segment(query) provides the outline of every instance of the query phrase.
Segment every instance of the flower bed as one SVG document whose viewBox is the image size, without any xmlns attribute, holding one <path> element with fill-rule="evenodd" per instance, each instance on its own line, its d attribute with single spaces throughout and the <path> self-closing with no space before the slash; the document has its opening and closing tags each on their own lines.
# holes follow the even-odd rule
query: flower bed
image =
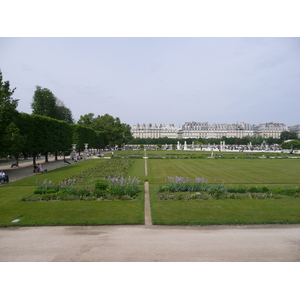
<svg viewBox="0 0 300 300">
<path fill-rule="evenodd" d="M 135 200 L 141 191 L 140 185 L 141 181 L 136 178 L 125 177 L 133 162 L 132 160 L 126 159 L 114 159 L 85 170 L 72 177 L 54 185 L 53 182 L 45 179 L 41 186 L 38 180 L 34 181 L 37 186 L 32 196 L 22 199 L 22 201 L 39 201 L 60 200 L 64 201 L 73 200 Z"/>
<path fill-rule="evenodd" d="M 208 181 L 203 178 L 196 178 L 194 183 L 187 177 L 181 177 L 177 176 L 175 177 L 169 177 L 165 180 L 166 184 L 163 186 L 159 186 L 156 190 L 158 200 L 198 200 L 221 199 L 279 199 L 286 196 L 300 197 L 300 187 L 290 188 L 283 188 L 279 187 L 271 189 L 265 186 L 237 187 L 225 187 L 224 184 L 209 184 Z M 171 192 L 169 193 L 163 193 L 165 192 Z"/>
</svg>

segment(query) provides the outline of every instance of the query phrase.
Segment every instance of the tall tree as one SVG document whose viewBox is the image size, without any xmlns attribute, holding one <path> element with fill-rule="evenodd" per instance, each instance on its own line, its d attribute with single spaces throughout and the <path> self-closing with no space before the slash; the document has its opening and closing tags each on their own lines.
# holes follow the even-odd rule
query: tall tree
<svg viewBox="0 0 300 300">
<path fill-rule="evenodd" d="M 36 86 L 36 91 L 34 92 L 33 99 L 32 104 L 31 102 L 32 113 L 36 115 L 46 116 L 48 117 L 55 118 L 56 114 L 56 98 L 52 92 L 48 89 L 47 88 L 43 88 L 40 86 Z"/>
<path fill-rule="evenodd" d="M 70 124 L 74 124 L 74 121 L 71 110 L 65 106 L 65 104 L 60 100 L 56 98 L 56 114 L 55 112 L 56 117 L 55 117 L 56 119 L 68 122 Z"/>
<path fill-rule="evenodd" d="M 57 98 L 55 96 L 49 89 L 40 87 L 41 86 L 36 86 L 36 90 L 34 93 L 33 100 L 31 104 L 32 112 L 33 114 L 38 115 L 45 116 L 59 120 L 65 121 L 71 124 L 74 124 L 74 122 L 71 110 L 65 106 L 63 102 Z"/>
<path fill-rule="evenodd" d="M 21 134 L 19 129 L 17 125 L 13 122 L 11 122 L 6 128 L 5 133 L 3 137 L 3 142 L 8 152 L 15 157 L 17 166 L 18 166 L 19 154 L 22 153 L 23 148 L 26 143 L 26 136 Z"/>
<path fill-rule="evenodd" d="M 11 90 L 9 81 L 3 82 L 3 77 L 0 69 L 0 142 L 1 140 L 0 147 L 0 154 L 8 154 L 10 151 L 8 143 L 9 143 L 9 135 L 6 131 L 8 126 L 17 119 L 19 112 L 16 110 L 19 100 L 12 97 L 15 90 L 15 88 Z"/>
</svg>

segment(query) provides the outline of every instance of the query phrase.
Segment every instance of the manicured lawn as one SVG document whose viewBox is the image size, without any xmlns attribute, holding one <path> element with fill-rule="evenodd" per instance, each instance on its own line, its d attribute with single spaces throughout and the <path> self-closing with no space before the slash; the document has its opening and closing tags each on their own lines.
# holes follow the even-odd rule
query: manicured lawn
<svg viewBox="0 0 300 300">
<path fill-rule="evenodd" d="M 249 224 L 270 223 L 300 223 L 300 197 L 289 197 L 285 196 L 280 199 L 224 199 L 216 200 L 212 199 L 206 200 L 158 200 L 156 190 L 158 186 L 162 186 L 168 182 L 167 178 L 177 176 L 188 177 L 193 181 L 198 177 L 204 177 L 210 183 L 224 183 L 225 186 L 259 186 L 264 185 L 270 187 L 295 187 L 300 186 L 299 179 L 300 160 L 288 159 L 283 160 L 265 159 L 246 160 L 242 159 L 238 159 L 234 160 L 230 159 L 223 160 L 213 159 L 149 159 L 148 164 L 152 218 L 153 224 L 164 224 L 168 225 L 181 224 L 240 224 L 245 223 Z"/>
<path fill-rule="evenodd" d="M 274 223 L 300 223 L 300 199 L 289 197 L 282 199 L 236 199 L 214 200 L 157 200 L 155 186 L 152 186 L 150 192 L 152 212 L 152 218 L 153 224 L 173 225 L 200 224 L 198 225 L 219 224 L 251 224 Z"/>
<path fill-rule="evenodd" d="M 211 183 L 242 184 L 299 184 L 300 180 L 299 176 L 300 164 L 300 159 L 228 159 L 149 159 L 148 161 L 149 183 L 162 183 L 170 176 L 179 176 L 188 177 L 192 180 L 203 177 Z"/>
<path fill-rule="evenodd" d="M 148 177 L 144 173 L 144 151 L 119 151 L 114 154 L 120 155 L 122 160 L 129 156 L 133 163 L 126 176 L 137 177 L 143 181 L 148 180 L 150 185 L 150 195 L 153 224 L 164 224 L 168 225 L 177 224 L 246 224 L 273 223 L 300 223 L 300 197 L 283 196 L 279 199 L 239 199 L 177 200 L 158 200 L 156 189 L 166 184 L 168 177 L 189 177 L 193 182 L 197 178 L 204 178 L 211 184 L 222 183 L 226 186 L 244 187 L 254 186 L 283 187 L 287 188 L 300 186 L 299 177 L 300 159 L 260 159 L 232 158 L 224 159 L 192 158 L 195 152 L 170 151 L 170 155 L 191 155 L 188 159 L 158 158 L 149 158 L 165 155 L 167 151 L 147 151 Z M 31 196 L 37 185 L 34 181 L 39 180 L 40 184 L 46 179 L 56 184 L 86 170 L 91 170 L 98 164 L 107 164 L 110 160 L 91 159 L 80 163 L 71 165 L 1 186 L 0 191 L 0 226 L 79 225 L 126 224 L 144 224 L 144 191 L 143 184 L 140 185 L 143 192 L 134 200 L 99 200 L 47 201 L 24 202 L 20 199 Z M 103 175 L 99 174 L 89 177 L 89 171 L 83 177 L 87 185 L 93 185 Z M 132 158 L 132 155 L 140 155 L 138 159 Z M 16 219 L 21 219 L 16 223 L 11 223 Z"/>
<path fill-rule="evenodd" d="M 57 183 L 99 163 L 106 163 L 108 160 L 87 160 L 87 161 L 74 164 L 42 174 L 14 182 L 0 187 L 0 226 L 12 226 L 55 225 L 84 225 L 88 224 L 92 225 L 101 224 L 144 224 L 144 192 L 141 193 L 137 200 L 129 201 L 124 200 L 104 201 L 52 201 L 22 202 L 21 199 L 32 195 L 36 187 L 35 180 L 38 179 L 41 183 L 45 179 L 50 180 Z M 16 219 L 21 219 L 16 223 L 10 223 Z"/>
</svg>

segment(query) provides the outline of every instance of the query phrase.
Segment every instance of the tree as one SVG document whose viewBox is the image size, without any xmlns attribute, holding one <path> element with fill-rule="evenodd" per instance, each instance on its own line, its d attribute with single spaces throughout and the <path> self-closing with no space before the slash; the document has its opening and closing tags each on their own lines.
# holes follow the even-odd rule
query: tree
<svg viewBox="0 0 300 300">
<path fill-rule="evenodd" d="M 0 147 L 0 154 L 9 154 L 10 150 L 9 148 L 11 143 L 9 145 L 9 136 L 7 131 L 7 127 L 18 118 L 18 111 L 16 110 L 18 103 L 19 99 L 13 99 L 12 96 L 15 90 L 10 88 L 10 84 L 8 80 L 4 82 L 3 81 L 2 73 L 0 69 L 0 142 L 1 140 Z"/>
<path fill-rule="evenodd" d="M 18 166 L 18 162 L 19 154 L 22 153 L 22 150 L 26 141 L 26 136 L 22 135 L 17 125 L 13 122 L 11 122 L 6 128 L 3 140 L 5 144 L 5 148 L 9 150 L 9 154 L 11 154 L 15 157 L 17 166 Z"/>
<path fill-rule="evenodd" d="M 90 113 L 80 117 L 79 121 L 78 119 L 78 124 L 92 128 L 96 131 L 100 131 L 104 133 L 106 145 L 114 146 L 123 144 L 126 141 L 132 139 L 131 130 L 130 125 L 121 122 L 118 117 L 115 118 L 108 114 L 106 114 L 103 116 L 98 115 L 96 118 L 93 113 Z"/>
<path fill-rule="evenodd" d="M 282 132 L 281 132 L 280 136 L 280 140 L 283 142 L 290 139 L 297 139 L 297 133 L 295 132 L 284 131 Z"/>
<path fill-rule="evenodd" d="M 94 114 L 92 113 L 88 113 L 90 114 L 85 114 L 84 116 L 80 116 L 80 118 L 77 123 L 80 125 L 88 127 L 93 127 L 94 118 Z"/>
<path fill-rule="evenodd" d="M 283 142 L 281 146 L 284 149 L 290 149 L 292 154 L 293 150 L 300 150 L 300 140 L 292 140 L 294 141 L 287 142 Z"/>
<path fill-rule="evenodd" d="M 71 110 L 65 106 L 63 102 L 61 100 L 57 99 L 56 100 L 56 107 L 55 119 L 62 120 L 67 122 L 70 124 L 74 124 L 74 121 Z"/>
<path fill-rule="evenodd" d="M 34 93 L 33 100 L 31 104 L 32 114 L 44 116 L 52 118 L 59 120 L 65 121 L 71 124 L 75 124 L 73 119 L 71 110 L 65 106 L 63 102 L 57 98 L 55 96 L 49 89 L 40 87 L 41 86 L 36 86 L 36 90 Z"/>
<path fill-rule="evenodd" d="M 64 121 L 56 120 L 52 118 L 36 115 L 31 115 L 23 113 L 20 113 L 20 116 L 17 121 L 19 126 L 21 135 L 26 137 L 26 142 L 22 147 L 22 153 L 30 153 L 34 154 L 34 158 L 36 153 L 45 153 L 45 163 L 48 159 L 47 156 L 48 152 L 64 151 L 70 149 L 72 142 L 72 136 L 73 132 L 70 124 Z M 35 163 L 35 160 L 32 162 Z"/>
<path fill-rule="evenodd" d="M 52 92 L 48 89 L 47 88 L 43 88 L 40 86 L 36 86 L 36 90 L 34 93 L 33 100 L 31 104 L 32 112 L 32 114 L 50 117 L 55 119 L 56 113 L 56 98 Z"/>
</svg>

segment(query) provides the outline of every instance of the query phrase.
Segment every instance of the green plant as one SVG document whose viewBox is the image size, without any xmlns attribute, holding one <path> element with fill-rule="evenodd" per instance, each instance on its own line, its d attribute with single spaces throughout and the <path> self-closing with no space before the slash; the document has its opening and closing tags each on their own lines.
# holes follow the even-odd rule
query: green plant
<svg viewBox="0 0 300 300">
<path fill-rule="evenodd" d="M 95 185 L 95 189 L 102 190 L 106 190 L 108 188 L 109 184 L 106 182 L 101 181 L 97 181 Z"/>
</svg>

